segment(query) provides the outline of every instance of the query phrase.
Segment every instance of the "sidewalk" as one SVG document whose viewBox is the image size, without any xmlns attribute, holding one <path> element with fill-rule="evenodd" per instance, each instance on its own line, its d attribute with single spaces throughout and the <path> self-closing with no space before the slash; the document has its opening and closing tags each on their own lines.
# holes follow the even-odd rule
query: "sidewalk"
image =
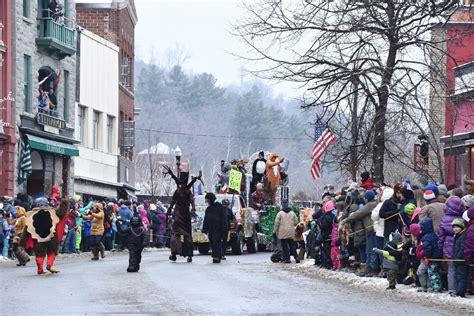
<svg viewBox="0 0 474 316">
<path fill-rule="evenodd" d="M 388 283 L 386 279 L 382 278 L 367 278 L 359 277 L 354 274 L 340 271 L 334 271 L 328 270 L 314 266 L 314 260 L 306 260 L 299 264 L 284 265 L 284 267 L 292 271 L 296 271 L 310 277 L 314 277 L 343 283 L 355 289 L 374 292 L 381 293 L 388 297 L 395 297 L 413 302 L 415 300 L 422 302 L 422 304 L 433 304 L 442 307 L 453 307 L 470 312 L 474 310 L 474 296 L 467 296 L 467 298 L 451 297 L 448 292 L 438 293 L 419 293 L 415 287 L 398 284 L 396 290 L 386 290 Z"/>
</svg>

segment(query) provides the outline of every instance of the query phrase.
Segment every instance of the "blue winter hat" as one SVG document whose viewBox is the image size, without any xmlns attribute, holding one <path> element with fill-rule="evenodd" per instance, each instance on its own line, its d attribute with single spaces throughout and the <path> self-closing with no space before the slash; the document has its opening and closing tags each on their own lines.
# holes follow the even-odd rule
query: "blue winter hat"
<svg viewBox="0 0 474 316">
<path fill-rule="evenodd" d="M 375 198 L 375 194 L 373 190 L 367 190 L 364 195 L 364 197 L 368 202 L 369 200 L 369 202 L 374 200 Z"/>
<path fill-rule="evenodd" d="M 439 195 L 439 190 L 436 184 L 430 184 L 428 185 L 424 188 L 424 191 L 428 191 L 429 190 L 433 191 L 433 192 L 437 198 Z"/>
</svg>

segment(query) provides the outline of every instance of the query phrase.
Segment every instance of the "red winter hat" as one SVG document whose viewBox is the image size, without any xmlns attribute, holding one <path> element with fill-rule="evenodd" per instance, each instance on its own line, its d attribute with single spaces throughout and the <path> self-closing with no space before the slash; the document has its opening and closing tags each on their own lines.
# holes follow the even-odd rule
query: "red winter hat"
<svg viewBox="0 0 474 316">
<path fill-rule="evenodd" d="M 412 236 L 416 236 L 418 239 L 421 235 L 421 226 L 418 224 L 411 224 L 410 227 L 410 231 L 412 235 Z"/>
</svg>

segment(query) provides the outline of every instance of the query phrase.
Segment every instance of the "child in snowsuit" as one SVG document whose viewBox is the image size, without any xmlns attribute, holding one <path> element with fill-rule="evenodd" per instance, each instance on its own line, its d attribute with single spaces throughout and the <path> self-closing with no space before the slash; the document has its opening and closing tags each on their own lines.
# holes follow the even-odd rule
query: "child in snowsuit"
<svg viewBox="0 0 474 316">
<path fill-rule="evenodd" d="M 372 248 L 375 253 L 383 255 L 383 266 L 387 271 L 387 279 L 389 283 L 387 290 L 395 290 L 397 281 L 397 276 L 399 268 L 398 264 L 402 259 L 402 254 L 401 247 L 402 237 L 398 231 L 396 231 L 390 234 L 389 240 L 386 244 L 383 250 L 376 248 Z"/>
<path fill-rule="evenodd" d="M 453 255 L 453 259 L 458 260 L 464 260 L 464 251 L 466 234 L 465 233 L 465 222 L 461 219 L 454 219 L 452 224 L 454 235 Z M 456 292 L 451 294 L 451 296 L 457 296 L 464 297 L 467 290 L 468 281 L 469 275 L 469 265 L 463 261 L 455 261 L 454 264 L 455 270 Z"/>
<path fill-rule="evenodd" d="M 140 268 L 141 258 L 142 251 L 145 246 L 146 238 L 146 232 L 143 226 L 141 218 L 139 214 L 135 213 L 130 222 L 131 226 L 126 230 L 126 237 L 128 247 L 129 255 L 129 265 L 126 272 L 138 272 Z"/>
<path fill-rule="evenodd" d="M 438 246 L 438 238 L 434 230 L 433 226 L 433 222 L 430 218 L 426 218 L 421 221 L 420 225 L 421 229 L 421 244 L 423 251 L 423 258 L 420 263 L 417 273 L 422 287 L 427 287 L 426 270 L 428 274 L 428 278 L 430 282 L 432 292 L 442 292 L 442 288 L 441 279 L 439 271 L 439 264 L 430 260 L 431 259 L 437 259 L 441 258 L 441 252 Z"/>
</svg>

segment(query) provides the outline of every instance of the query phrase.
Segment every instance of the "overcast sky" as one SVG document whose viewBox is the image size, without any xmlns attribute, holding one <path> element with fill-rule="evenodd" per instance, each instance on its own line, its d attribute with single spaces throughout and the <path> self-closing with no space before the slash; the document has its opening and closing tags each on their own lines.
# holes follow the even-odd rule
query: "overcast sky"
<svg viewBox="0 0 474 316">
<path fill-rule="evenodd" d="M 185 68 L 194 72 L 208 72 L 215 75 L 219 84 L 225 86 L 231 84 L 240 85 L 241 75 L 241 68 L 251 68 L 251 65 L 229 53 L 244 55 L 247 49 L 239 40 L 229 33 L 234 23 L 245 13 L 240 0 L 135 0 L 136 7 L 139 21 L 136 28 L 136 58 L 149 61 L 153 50 L 156 61 L 166 66 L 166 53 L 168 48 L 173 47 L 177 44 L 184 46 L 190 55 L 190 59 L 184 64 Z M 295 97 L 299 94 L 287 84 L 274 85 L 274 94 L 283 93 L 288 96 Z"/>
</svg>

